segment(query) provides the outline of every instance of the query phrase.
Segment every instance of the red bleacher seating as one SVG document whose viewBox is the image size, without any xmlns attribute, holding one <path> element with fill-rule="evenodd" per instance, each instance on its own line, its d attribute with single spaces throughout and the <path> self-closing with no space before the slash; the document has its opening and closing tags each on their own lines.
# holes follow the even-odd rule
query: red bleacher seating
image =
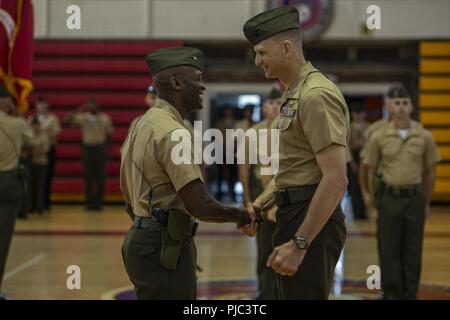
<svg viewBox="0 0 450 320">
<path fill-rule="evenodd" d="M 144 60 L 145 56 L 149 53 L 163 47 L 175 47 L 184 45 L 181 41 L 171 41 L 111 40 L 100 41 L 96 40 L 39 40 L 35 42 L 33 69 L 33 79 L 34 91 L 30 98 L 31 112 L 34 112 L 34 103 L 38 96 L 45 96 L 51 105 L 51 110 L 62 120 L 64 116 L 86 102 L 91 97 L 95 97 L 101 107 L 101 111 L 110 115 L 114 126 L 113 145 L 107 166 L 107 175 L 106 192 L 113 195 L 119 193 L 120 148 L 127 134 L 129 125 L 132 120 L 146 110 L 144 99 L 146 88 L 152 81 Z M 79 128 L 64 126 L 56 150 L 57 158 L 56 175 L 53 185 L 53 192 L 58 195 L 58 199 L 64 199 L 64 194 L 82 194 L 84 189 L 83 182 L 83 168 L 81 160 L 80 133 Z"/>
<path fill-rule="evenodd" d="M 56 154 L 57 158 L 62 160 L 71 159 L 77 159 L 81 161 L 81 144 L 79 143 L 73 144 L 64 143 L 60 143 L 56 148 Z M 120 150 L 121 144 L 115 144 L 108 155 L 110 160 L 120 160 Z"/>
<path fill-rule="evenodd" d="M 110 59 L 106 60 L 98 59 L 92 59 L 84 61 L 81 65 L 79 59 L 70 59 L 41 58 L 34 60 L 33 67 L 35 72 L 45 72 L 52 69 L 52 73 L 80 72 L 93 74 L 98 73 L 107 73 L 111 74 L 122 73 L 143 73 L 147 72 L 147 66 L 143 60 L 129 59 Z"/>
<path fill-rule="evenodd" d="M 53 182 L 53 188 L 58 191 L 54 193 L 62 194 L 60 193 L 67 193 L 71 194 L 76 193 L 82 194 L 84 189 L 83 179 L 78 178 L 59 178 Z M 120 192 L 120 183 L 118 179 L 112 178 L 106 179 L 106 184 L 105 188 L 106 193 L 116 194 Z"/>
<path fill-rule="evenodd" d="M 69 109 L 69 111 L 73 110 L 78 106 L 85 103 L 90 97 L 94 96 L 99 104 L 106 107 L 109 109 L 123 108 L 124 109 L 131 108 L 142 110 L 143 106 L 143 96 L 142 92 L 135 92 L 131 93 L 114 90 L 114 92 L 107 93 L 101 92 L 72 92 L 68 95 L 66 91 L 62 92 L 56 92 L 48 90 L 38 90 L 34 91 L 36 92 L 29 98 L 32 106 L 37 98 L 37 93 L 45 95 L 52 106 L 53 110 Z M 152 81 L 149 78 L 149 83 Z"/>
<path fill-rule="evenodd" d="M 101 111 L 109 115 L 111 119 L 114 126 L 119 128 L 124 127 L 128 128 L 128 127 L 133 119 L 134 119 L 144 112 L 145 112 L 145 107 L 140 110 L 128 111 L 125 107 L 124 111 L 107 111 L 103 108 L 101 108 Z M 69 114 L 70 110 L 65 110 L 67 111 L 52 111 L 59 117 L 57 118 L 63 119 Z"/>
<path fill-rule="evenodd" d="M 79 177 L 83 175 L 83 166 L 81 162 L 76 160 L 73 161 L 69 160 L 64 161 L 57 162 L 56 169 L 56 175 L 63 177 Z M 120 163 L 116 161 L 110 161 L 107 165 L 107 176 L 115 177 L 119 175 L 120 167 Z"/>
<path fill-rule="evenodd" d="M 148 86 L 149 80 L 151 80 L 150 76 L 119 76 L 115 75 L 103 76 L 92 75 L 80 76 L 73 76 L 69 78 L 63 78 L 59 75 L 53 75 L 51 76 L 44 76 L 40 77 L 34 81 L 34 85 L 41 90 L 103 90 L 107 89 L 120 90 L 136 90 L 138 91 L 144 89 Z"/>
<path fill-rule="evenodd" d="M 79 142 L 81 138 L 81 133 L 79 129 L 75 127 L 66 127 L 68 128 L 64 128 L 64 129 L 59 137 L 59 141 L 62 143 L 66 143 Z M 128 128 L 124 128 L 118 127 L 120 128 L 115 128 L 113 135 L 113 141 L 118 143 L 122 143 L 124 140 L 128 132 Z"/>
</svg>

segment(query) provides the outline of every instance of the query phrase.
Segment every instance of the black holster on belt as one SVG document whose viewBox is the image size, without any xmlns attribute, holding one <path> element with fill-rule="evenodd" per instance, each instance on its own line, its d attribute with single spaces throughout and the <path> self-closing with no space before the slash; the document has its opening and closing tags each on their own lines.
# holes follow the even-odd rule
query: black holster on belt
<svg viewBox="0 0 450 320">
<path fill-rule="evenodd" d="M 198 226 L 198 221 L 191 218 L 188 214 L 181 210 L 177 209 L 169 209 L 168 220 L 162 232 L 162 241 L 160 259 L 161 266 L 169 270 L 175 270 L 179 259 L 182 244 L 185 237 L 194 237 Z"/>
</svg>

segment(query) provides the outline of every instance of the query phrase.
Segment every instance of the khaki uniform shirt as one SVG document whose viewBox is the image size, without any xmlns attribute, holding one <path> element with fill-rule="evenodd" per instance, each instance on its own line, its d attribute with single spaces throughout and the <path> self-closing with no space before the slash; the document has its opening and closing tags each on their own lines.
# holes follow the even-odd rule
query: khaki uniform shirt
<svg viewBox="0 0 450 320">
<path fill-rule="evenodd" d="M 60 122 L 57 116 L 51 113 L 46 114 L 48 115 L 37 115 L 38 118 L 41 124 L 42 129 L 45 130 L 49 137 L 49 141 L 52 147 L 56 145 L 58 135 L 61 133 L 61 129 Z"/>
<path fill-rule="evenodd" d="M 131 129 L 132 128 L 134 127 L 141 117 L 142 116 L 137 116 L 139 117 L 134 118 L 131 123 L 129 127 L 128 133 L 130 133 Z"/>
<path fill-rule="evenodd" d="M 431 132 L 423 128 L 420 124 L 413 120 L 408 131 L 408 135 L 404 141 L 391 121 L 385 130 L 376 132 L 370 141 L 368 146 L 367 153 L 364 163 L 370 166 L 377 166 L 379 163 L 383 181 L 389 185 L 399 185 L 404 186 L 421 184 L 424 169 L 433 167 L 440 159 L 437 146 L 431 134 Z"/>
<path fill-rule="evenodd" d="M 24 119 L 10 116 L 0 110 L 0 131 L 0 171 L 9 171 L 17 169 L 21 147 L 24 141 L 30 139 L 33 135 L 32 131 Z M 5 135 L 5 131 L 8 136 Z"/>
<path fill-rule="evenodd" d="M 190 121 L 186 119 L 183 119 L 183 123 L 184 127 L 188 130 L 191 135 L 191 137 L 194 137 L 194 128 Z M 128 133 L 129 134 L 141 117 L 142 116 L 137 116 L 139 117 L 134 118 L 131 123 L 129 128 Z M 120 150 L 120 153 L 122 153 L 122 151 L 123 145 Z"/>
<path fill-rule="evenodd" d="M 350 150 L 352 150 L 359 149 L 363 147 L 365 142 L 365 132 L 368 126 L 368 124 L 364 122 L 362 123 L 356 123 L 352 122 L 351 125 L 350 133 L 349 146 Z"/>
<path fill-rule="evenodd" d="M 194 134 L 194 128 L 190 121 L 186 119 L 183 119 L 183 124 L 184 126 L 189 132 L 193 137 Z"/>
<path fill-rule="evenodd" d="M 244 119 L 237 121 L 234 127 L 236 129 L 243 129 L 245 131 L 251 127 L 252 126 L 252 122 L 247 119 Z"/>
<path fill-rule="evenodd" d="M 47 133 L 42 131 L 42 132 L 36 134 L 35 132 L 33 139 L 29 140 L 29 143 L 32 148 L 32 163 L 35 164 L 44 165 L 48 164 L 47 152 L 49 151 L 50 147 L 50 141 Z"/>
<path fill-rule="evenodd" d="M 301 70 L 299 83 L 296 88 L 290 88 L 283 94 L 281 111 L 276 128 L 280 129 L 279 148 L 280 156 L 278 173 L 274 176 L 277 188 L 287 188 L 297 186 L 309 185 L 319 183 L 322 174 L 315 157 L 320 151 L 333 144 L 337 144 L 347 147 L 350 129 L 350 118 L 346 103 L 339 89 L 328 79 L 308 62 L 306 66 Z"/>
<path fill-rule="evenodd" d="M 74 123 L 80 125 L 82 133 L 82 143 L 85 145 L 100 145 L 106 143 L 108 135 L 111 135 L 113 131 L 113 128 L 111 120 L 109 116 L 103 113 L 98 113 L 94 115 L 88 112 L 82 112 L 84 113 L 79 113 L 74 116 Z"/>
<path fill-rule="evenodd" d="M 368 126 L 364 133 L 364 138 L 365 142 L 364 146 L 361 151 L 360 155 L 360 159 L 364 159 L 366 154 L 366 148 L 370 140 L 374 134 L 375 133 L 379 130 L 385 130 L 389 124 L 389 121 L 385 119 L 379 119 Z"/>
<path fill-rule="evenodd" d="M 190 182 L 199 179 L 204 182 L 199 165 L 194 164 L 194 151 L 192 137 L 184 127 L 182 117 L 174 107 L 162 99 L 158 99 L 156 105 L 145 113 L 130 130 L 122 148 L 120 179 L 121 190 L 126 200 L 132 207 L 135 215 L 149 217 L 148 200 L 148 195 L 151 187 L 153 191 L 151 204 L 153 208 L 157 207 L 165 209 L 176 208 L 186 211 L 183 203 L 177 192 Z M 177 150 L 182 142 L 172 141 L 171 136 L 174 131 L 183 129 L 191 146 L 190 163 L 176 164 L 172 159 L 172 149 L 176 154 L 180 154 Z"/>
</svg>

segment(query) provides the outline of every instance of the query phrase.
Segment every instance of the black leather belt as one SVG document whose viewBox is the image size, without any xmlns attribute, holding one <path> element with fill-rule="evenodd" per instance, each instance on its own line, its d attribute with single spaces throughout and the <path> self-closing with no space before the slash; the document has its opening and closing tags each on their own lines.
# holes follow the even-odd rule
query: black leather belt
<svg viewBox="0 0 450 320">
<path fill-rule="evenodd" d="M 317 184 L 311 185 L 295 187 L 291 188 L 281 189 L 274 193 L 276 203 L 278 207 L 289 205 L 295 203 L 306 201 L 312 198 L 316 190 L 318 185 Z"/>
<path fill-rule="evenodd" d="M 134 224 L 133 224 L 135 228 L 149 230 L 160 231 L 163 229 L 164 225 L 155 221 L 152 219 L 147 217 L 143 217 L 135 216 L 134 220 Z"/>
<path fill-rule="evenodd" d="M 395 197 L 410 197 L 414 196 L 420 192 L 422 192 L 423 188 L 422 185 L 402 186 L 398 186 L 386 185 L 385 183 L 384 188 L 384 192 L 389 195 Z"/>
</svg>

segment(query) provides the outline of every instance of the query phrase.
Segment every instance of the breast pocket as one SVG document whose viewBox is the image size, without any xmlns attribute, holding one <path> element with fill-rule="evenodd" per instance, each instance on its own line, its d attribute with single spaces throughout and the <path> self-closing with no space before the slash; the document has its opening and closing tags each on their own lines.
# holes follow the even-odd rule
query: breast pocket
<svg viewBox="0 0 450 320">
<path fill-rule="evenodd" d="M 425 141 L 423 139 L 417 138 L 413 138 L 408 141 L 407 148 L 408 152 L 413 156 L 421 156 L 424 152 L 425 145 Z"/>
<path fill-rule="evenodd" d="M 392 139 L 387 139 L 382 143 L 381 150 L 383 157 L 392 157 L 396 155 L 400 151 L 402 142 L 401 141 L 397 139 L 391 138 Z"/>
</svg>

